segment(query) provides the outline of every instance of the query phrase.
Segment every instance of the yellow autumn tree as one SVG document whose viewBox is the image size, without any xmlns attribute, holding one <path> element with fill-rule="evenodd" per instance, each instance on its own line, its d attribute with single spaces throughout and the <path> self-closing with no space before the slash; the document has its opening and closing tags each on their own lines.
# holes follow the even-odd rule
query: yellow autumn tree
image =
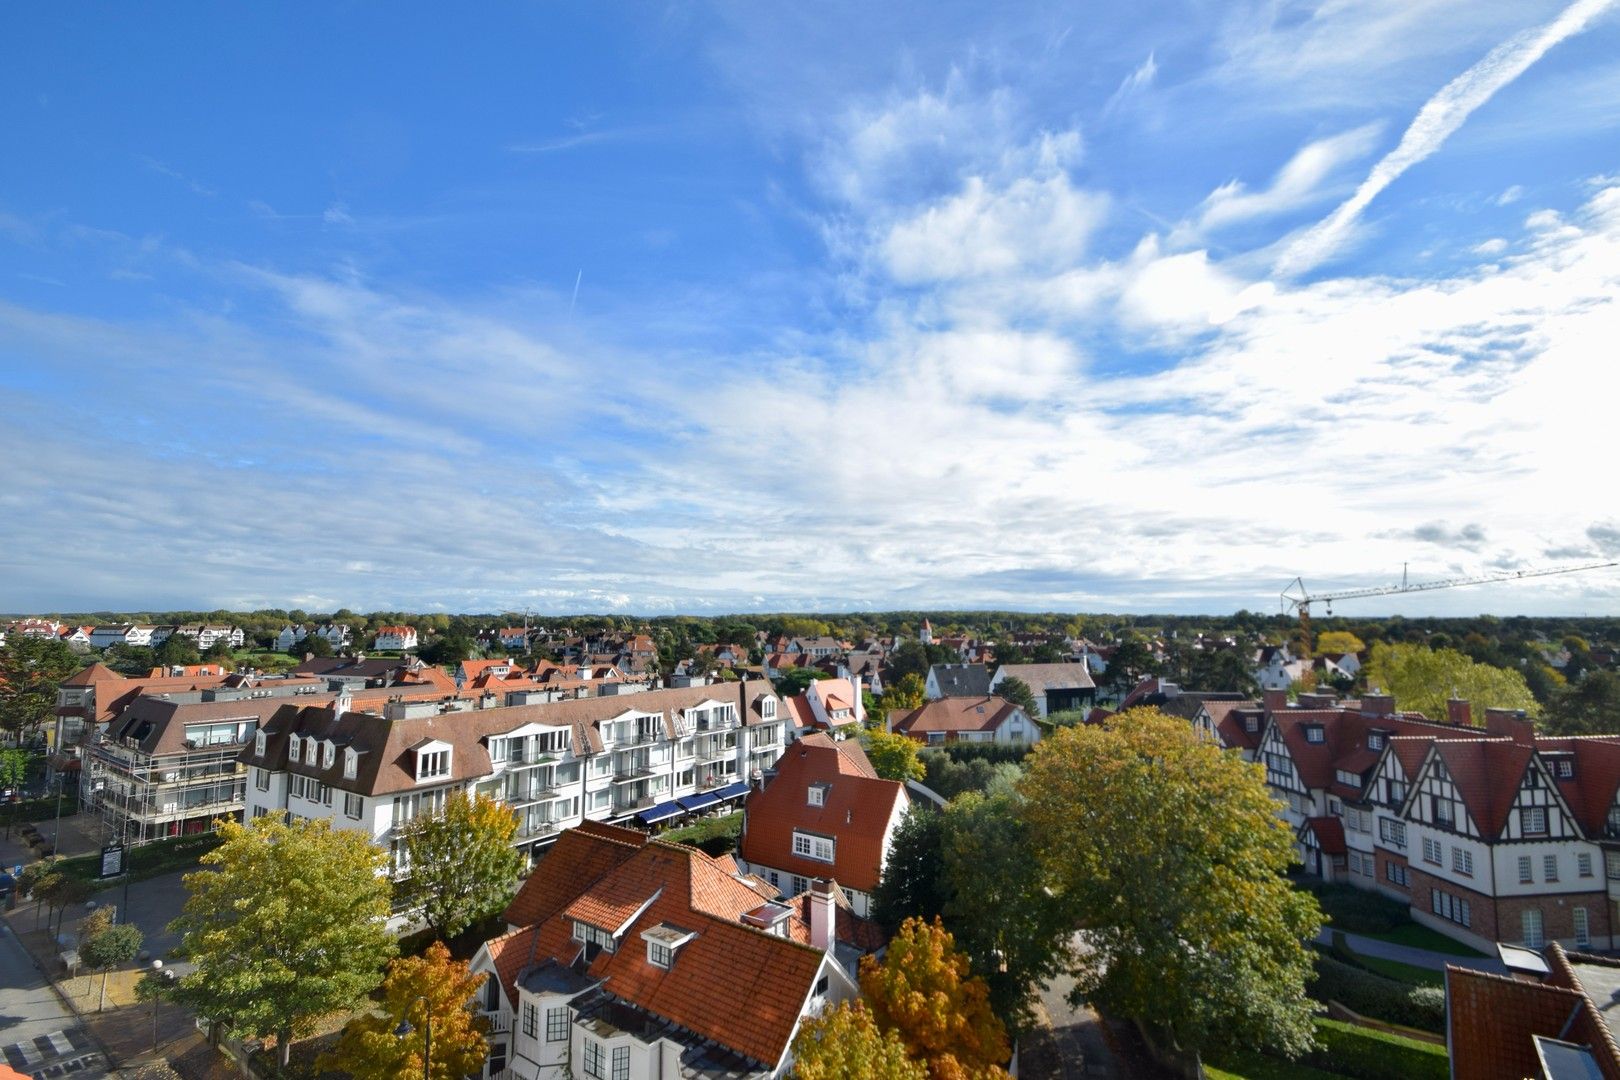
<svg viewBox="0 0 1620 1080">
<path fill-rule="evenodd" d="M 793 1044 L 796 1080 L 928 1080 L 928 1070 L 922 1063 L 911 1060 L 905 1045 L 894 1031 L 881 1032 L 869 1011 L 860 1001 L 844 1003 L 803 1025 Z"/>
<path fill-rule="evenodd" d="M 913 1059 L 926 1063 L 931 1080 L 1006 1077 L 1002 1065 L 1011 1057 L 1005 1029 L 990 1007 L 987 983 L 972 975 L 968 959 L 955 950 L 954 940 L 937 917 L 931 924 L 915 917 L 906 920 L 890 943 L 882 963 L 866 956 L 861 962 L 860 983 L 880 1031 L 896 1033 Z"/>
<path fill-rule="evenodd" d="M 472 1003 L 487 976 L 471 973 L 466 963 L 454 960 L 445 944 L 435 941 L 421 957 L 403 957 L 390 962 L 383 986 L 382 1012 L 357 1016 L 344 1030 L 336 1047 L 316 1063 L 322 1069 L 346 1074 L 357 1080 L 395 1080 L 422 1075 L 428 1030 L 431 1025 L 430 1080 L 455 1080 L 480 1073 L 489 1049 L 485 1037 L 489 1023 L 473 1010 Z M 396 1034 L 403 1020 L 410 1026 L 409 1034 Z"/>
<path fill-rule="evenodd" d="M 1361 653 L 1366 647 L 1364 642 L 1354 634 L 1348 631 L 1333 630 L 1335 631 L 1324 631 L 1318 635 L 1316 646 L 1316 654 Z"/>
</svg>

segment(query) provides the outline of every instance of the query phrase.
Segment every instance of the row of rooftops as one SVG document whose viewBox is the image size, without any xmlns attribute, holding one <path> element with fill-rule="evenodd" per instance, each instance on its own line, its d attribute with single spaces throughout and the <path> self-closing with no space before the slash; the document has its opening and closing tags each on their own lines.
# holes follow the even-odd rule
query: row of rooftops
<svg viewBox="0 0 1620 1080">
<path fill-rule="evenodd" d="M 1528 768 L 1542 767 L 1587 838 L 1601 838 L 1609 829 L 1609 812 L 1620 789 L 1620 735 L 1561 737 L 1542 735 L 1521 710 L 1486 709 L 1482 726 L 1476 726 L 1469 702 L 1451 700 L 1445 720 L 1432 720 L 1419 713 L 1398 711 L 1392 695 L 1369 694 L 1356 701 L 1340 701 L 1329 695 L 1302 695 L 1292 704 L 1283 693 L 1268 693 L 1264 702 L 1215 700 L 1202 701 L 1224 744 L 1258 752 L 1269 726 L 1274 725 L 1303 784 L 1313 790 L 1323 790 L 1352 805 L 1368 799 L 1382 763 L 1394 758 L 1407 785 L 1407 799 L 1415 798 L 1420 775 L 1431 758 L 1440 762 L 1484 840 L 1500 835 Z M 1341 772 L 1359 777 L 1360 785 L 1343 783 Z"/>
</svg>

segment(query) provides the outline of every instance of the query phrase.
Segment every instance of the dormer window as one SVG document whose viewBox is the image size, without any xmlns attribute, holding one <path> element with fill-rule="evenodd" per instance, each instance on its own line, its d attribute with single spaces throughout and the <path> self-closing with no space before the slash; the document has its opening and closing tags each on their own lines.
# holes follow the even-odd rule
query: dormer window
<svg viewBox="0 0 1620 1080">
<path fill-rule="evenodd" d="M 818 783 L 809 785 L 808 790 L 808 801 L 809 805 L 820 807 L 825 805 L 825 796 L 828 785 Z"/>
<path fill-rule="evenodd" d="M 1309 725 L 1304 728 L 1305 735 L 1308 743 L 1317 744 L 1325 743 L 1325 729 L 1319 725 Z"/>
<path fill-rule="evenodd" d="M 301 738 L 296 734 L 289 736 L 288 751 L 288 755 L 291 762 L 300 762 L 301 758 Z"/>
<path fill-rule="evenodd" d="M 1245 728 L 1248 733 L 1257 733 L 1259 725 L 1259 717 L 1251 716 L 1245 719 Z"/>
<path fill-rule="evenodd" d="M 792 837 L 792 849 L 794 855 L 822 862 L 831 863 L 835 862 L 835 842 L 833 838 L 795 830 Z"/>
<path fill-rule="evenodd" d="M 426 740 L 416 747 L 416 777 L 417 781 L 449 776 L 451 772 L 451 747 L 446 743 L 436 740 Z"/>
<path fill-rule="evenodd" d="M 322 768 L 330 768 L 333 764 L 335 760 L 335 744 L 329 740 L 323 742 L 322 747 Z"/>
<path fill-rule="evenodd" d="M 344 777 L 351 780 L 356 778 L 357 772 L 358 753 L 351 747 L 345 750 L 344 769 Z"/>
<path fill-rule="evenodd" d="M 1367 737 L 1367 749 L 1375 751 L 1381 750 L 1385 744 L 1385 736 L 1383 732 L 1377 731 L 1369 733 Z"/>
<path fill-rule="evenodd" d="M 573 939 L 583 943 L 590 949 L 610 952 L 615 952 L 616 942 L 613 934 L 580 920 L 575 919 L 573 923 Z"/>
<path fill-rule="evenodd" d="M 774 698 L 767 696 L 761 702 L 761 716 L 767 720 L 773 719 L 776 715 L 776 702 Z"/>
<path fill-rule="evenodd" d="M 678 949 L 696 935 L 692 932 L 668 923 L 661 923 L 642 932 L 641 936 L 647 945 L 647 962 L 657 968 L 668 970 L 672 965 Z"/>
<path fill-rule="evenodd" d="M 266 752 L 267 738 L 265 732 L 261 731 L 255 734 L 255 754 L 262 757 Z"/>
</svg>

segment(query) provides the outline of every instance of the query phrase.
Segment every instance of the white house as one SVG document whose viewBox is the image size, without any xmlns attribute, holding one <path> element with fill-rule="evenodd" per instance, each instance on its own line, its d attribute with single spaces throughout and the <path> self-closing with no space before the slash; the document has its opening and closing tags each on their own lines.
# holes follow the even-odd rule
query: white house
<svg viewBox="0 0 1620 1080">
<path fill-rule="evenodd" d="M 1254 675 L 1262 690 L 1286 690 L 1301 679 L 1308 667 L 1308 662 L 1295 657 L 1286 645 L 1263 647 L 1256 655 Z"/>
<path fill-rule="evenodd" d="M 1007 678 L 1016 678 L 1025 683 L 1032 692 L 1040 718 L 1055 712 L 1089 707 L 1095 701 L 1096 687 L 1088 665 L 1079 663 L 1035 663 L 1031 664 L 1006 664 L 999 666 L 990 681 L 988 692 L 994 694 Z"/>
<path fill-rule="evenodd" d="M 287 651 L 306 638 L 310 632 L 308 627 L 303 625 L 285 625 L 279 633 L 276 639 L 276 650 L 281 651 Z"/>
<path fill-rule="evenodd" d="M 415 629 L 407 625 L 379 627 L 375 642 L 375 648 L 381 650 L 393 650 L 408 651 L 418 648 L 418 636 Z"/>
<path fill-rule="evenodd" d="M 911 712 L 892 712 L 886 723 L 890 731 L 930 745 L 954 741 L 971 742 L 1032 743 L 1040 740 L 1040 728 L 1021 708 L 999 697 L 991 696 L 947 697 L 928 702 Z"/>
</svg>

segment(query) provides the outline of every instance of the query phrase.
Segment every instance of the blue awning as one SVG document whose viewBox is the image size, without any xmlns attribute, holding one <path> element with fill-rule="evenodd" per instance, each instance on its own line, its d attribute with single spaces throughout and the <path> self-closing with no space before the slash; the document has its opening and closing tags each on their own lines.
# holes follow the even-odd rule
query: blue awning
<svg viewBox="0 0 1620 1080">
<path fill-rule="evenodd" d="M 728 799 L 744 795 L 749 791 L 750 785 L 745 781 L 731 783 L 713 793 L 720 799 Z"/>
<path fill-rule="evenodd" d="M 674 800 L 660 803 L 636 815 L 637 819 L 648 826 L 678 815 L 686 811 Z"/>
<path fill-rule="evenodd" d="M 681 807 L 689 811 L 700 809 L 717 803 L 721 800 L 719 795 L 711 792 L 684 797 L 677 800 Z"/>
</svg>

